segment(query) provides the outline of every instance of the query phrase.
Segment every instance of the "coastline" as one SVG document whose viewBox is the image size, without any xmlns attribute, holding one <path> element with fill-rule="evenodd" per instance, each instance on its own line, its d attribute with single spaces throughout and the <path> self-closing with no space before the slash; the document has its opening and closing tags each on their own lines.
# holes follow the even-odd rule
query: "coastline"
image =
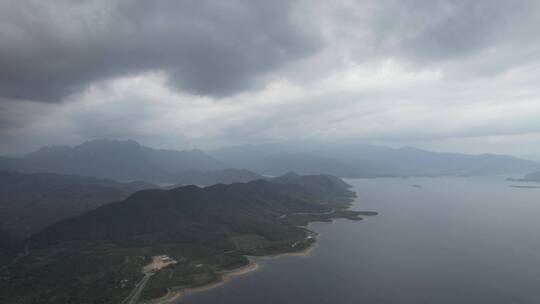
<svg viewBox="0 0 540 304">
<path fill-rule="evenodd" d="M 299 251 L 287 252 L 273 254 L 261 256 L 251 256 L 245 255 L 249 260 L 248 264 L 235 269 L 217 272 L 222 275 L 219 279 L 208 284 L 194 287 L 183 287 L 181 286 L 169 288 L 167 294 L 161 297 L 143 302 L 145 304 L 173 304 L 189 294 L 205 291 L 221 286 L 227 283 L 235 277 L 253 272 L 259 269 L 258 261 L 261 260 L 274 259 L 287 256 L 294 256 L 305 257 L 310 256 L 312 252 L 317 246 L 319 242 L 319 233 L 310 229 L 310 227 L 314 222 L 330 224 L 335 222 L 336 218 L 332 218 L 328 221 L 312 221 L 303 226 L 298 226 L 305 228 L 308 232 L 308 237 L 315 240 L 307 247 Z M 372 215 L 364 215 L 359 219 L 364 219 Z M 345 209 L 352 207 L 352 204 Z"/>
<path fill-rule="evenodd" d="M 315 239 L 315 240 L 310 246 L 295 252 L 287 252 L 261 256 L 246 256 L 249 260 L 248 264 L 235 269 L 223 271 L 220 272 L 221 278 L 214 282 L 205 285 L 194 287 L 183 287 L 169 288 L 167 294 L 159 298 L 143 302 L 146 304 L 171 304 L 190 294 L 205 291 L 224 285 L 235 277 L 247 274 L 255 271 L 259 269 L 258 260 L 273 259 L 288 256 L 299 256 L 306 257 L 310 255 L 317 245 L 319 241 L 318 233 L 312 232 L 311 237 Z"/>
</svg>

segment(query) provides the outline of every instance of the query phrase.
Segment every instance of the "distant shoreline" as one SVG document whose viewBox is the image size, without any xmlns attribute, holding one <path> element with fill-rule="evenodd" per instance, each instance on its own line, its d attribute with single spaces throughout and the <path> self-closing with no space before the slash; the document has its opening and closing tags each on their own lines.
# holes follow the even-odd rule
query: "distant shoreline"
<svg viewBox="0 0 540 304">
<path fill-rule="evenodd" d="M 536 189 L 540 188 L 540 185 L 511 185 L 508 187 L 517 188 L 523 188 L 532 189 Z"/>
<path fill-rule="evenodd" d="M 259 269 L 258 260 L 262 260 L 278 258 L 286 256 L 301 256 L 306 257 L 310 255 L 319 242 L 318 233 L 311 231 L 310 232 L 315 241 L 307 247 L 301 250 L 294 252 L 287 252 L 261 256 L 245 256 L 250 260 L 247 264 L 235 269 L 223 271 L 220 271 L 221 276 L 219 280 L 208 284 L 194 287 L 176 287 L 179 289 L 173 288 L 169 288 L 167 294 L 162 297 L 144 302 L 146 304 L 171 304 L 190 294 L 209 290 L 223 285 L 227 283 L 235 277 L 253 272 Z"/>
</svg>

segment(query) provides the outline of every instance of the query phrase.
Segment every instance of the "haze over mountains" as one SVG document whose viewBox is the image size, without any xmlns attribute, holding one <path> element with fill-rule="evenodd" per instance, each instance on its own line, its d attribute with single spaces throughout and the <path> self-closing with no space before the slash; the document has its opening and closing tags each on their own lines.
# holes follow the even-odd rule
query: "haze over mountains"
<svg viewBox="0 0 540 304">
<path fill-rule="evenodd" d="M 322 144 L 317 142 L 288 142 L 282 143 L 228 147 L 212 151 L 211 155 L 223 162 L 238 167 L 243 167 L 264 174 L 276 175 L 291 170 L 301 174 L 319 173 L 323 172 L 343 177 L 405 176 L 473 175 L 515 173 L 530 172 L 540 167 L 538 163 L 510 156 L 489 154 L 473 155 L 454 153 L 437 153 L 410 147 L 398 148 L 393 148 L 342 141 Z"/>
<path fill-rule="evenodd" d="M 141 180 L 156 182 L 209 185 L 215 183 L 227 183 L 254 180 L 260 174 L 277 176 L 291 171 L 303 174 L 327 173 L 342 177 L 413 176 L 465 175 L 502 174 L 531 172 L 540 170 L 540 165 L 535 162 L 510 156 L 489 154 L 474 155 L 431 152 L 410 147 L 392 148 L 348 142 L 327 143 L 323 145 L 316 142 L 292 142 L 226 147 L 206 152 L 199 150 L 159 150 L 143 146 L 134 141 L 124 141 L 103 139 L 86 142 L 76 147 L 60 146 L 45 147 L 20 158 L 0 157 L 0 169 L 31 173 L 36 172 L 48 172 L 107 178 L 124 181 Z M 223 170 L 227 168 L 246 169 L 254 172 L 232 170 Z"/>
<path fill-rule="evenodd" d="M 540 182 L 540 172 L 534 172 L 526 174 L 523 178 L 516 179 L 514 178 L 509 178 L 509 180 L 514 181 L 534 182 Z"/>
<path fill-rule="evenodd" d="M 11 158 L 4 158 L 0 160 L 0 168 L 7 170 L 14 170 L 27 173 L 42 172 L 50 172 L 64 174 L 73 174 L 103 178 L 108 178 L 122 181 L 143 180 L 159 182 L 175 182 L 175 175 L 183 171 L 194 169 L 205 170 L 213 170 L 225 168 L 223 164 L 199 150 L 191 150 L 181 151 L 152 149 L 141 145 L 134 141 L 124 141 L 101 139 L 86 142 L 75 147 L 61 146 L 50 146 L 42 148 L 19 159 Z"/>
<path fill-rule="evenodd" d="M 176 182 L 181 185 L 188 185 L 192 184 L 195 185 L 206 186 L 220 183 L 225 184 L 229 184 L 239 182 L 247 182 L 263 178 L 261 175 L 245 169 L 236 169 L 228 168 L 228 169 L 209 171 L 204 171 L 193 169 L 179 173 L 175 177 Z"/>
<path fill-rule="evenodd" d="M 106 203 L 123 199 L 136 191 L 146 189 L 159 188 L 155 185 L 147 182 L 140 182 L 121 183 L 116 181 L 70 175 L 65 175 L 50 173 L 38 173 L 28 174 L 0 171 L 0 238 L 2 234 L 6 238 L 24 238 L 36 232 L 57 221 L 86 212 Z"/>
</svg>

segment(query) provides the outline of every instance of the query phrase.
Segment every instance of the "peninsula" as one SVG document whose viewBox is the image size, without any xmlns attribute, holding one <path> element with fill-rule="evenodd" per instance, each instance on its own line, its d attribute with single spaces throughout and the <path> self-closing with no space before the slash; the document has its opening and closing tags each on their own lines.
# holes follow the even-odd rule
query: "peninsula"
<svg viewBox="0 0 540 304">
<path fill-rule="evenodd" d="M 78 216 L 61 221 L 29 237 L 25 242 L 25 250 L 12 257 L 11 262 L 0 268 L 0 301 L 7 303 L 78 303 L 84 299 L 84 303 L 121 303 L 135 292 L 140 301 L 159 299 L 190 290 L 207 287 L 223 281 L 226 276 L 255 267 L 248 257 L 261 257 L 282 254 L 303 252 L 316 242 L 316 234 L 305 226 L 312 221 L 330 221 L 335 218 L 362 219 L 363 215 L 377 214 L 348 210 L 355 195 L 349 185 L 338 178 L 328 175 L 312 175 L 302 176 L 289 173 L 281 177 L 227 185 L 222 184 L 206 187 L 188 186 L 167 190 L 154 189 L 138 191 L 124 200 L 107 204 Z M 156 257 L 169 257 L 175 263 L 167 263 L 164 267 L 148 272 L 146 266 L 155 262 Z"/>
</svg>

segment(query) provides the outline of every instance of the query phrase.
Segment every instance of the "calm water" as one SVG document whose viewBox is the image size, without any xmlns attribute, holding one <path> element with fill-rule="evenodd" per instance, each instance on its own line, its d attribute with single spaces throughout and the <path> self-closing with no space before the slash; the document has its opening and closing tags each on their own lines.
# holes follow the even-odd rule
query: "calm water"
<svg viewBox="0 0 540 304">
<path fill-rule="evenodd" d="M 236 278 L 227 284 L 209 291 L 190 295 L 180 302 L 192 304 L 225 303 L 247 304 L 258 303 L 352 303 L 450 303 L 455 304 L 540 303 L 540 189 L 510 188 L 513 183 L 504 181 L 503 177 L 477 178 L 452 178 L 367 179 L 347 181 L 355 186 L 359 196 L 354 209 L 380 211 L 380 215 L 361 222 L 340 220 L 330 224 L 316 223 L 311 227 L 320 233 L 320 242 L 310 257 L 285 257 L 263 261 L 258 271 Z M 421 188 L 413 187 L 417 183 Z"/>
</svg>

